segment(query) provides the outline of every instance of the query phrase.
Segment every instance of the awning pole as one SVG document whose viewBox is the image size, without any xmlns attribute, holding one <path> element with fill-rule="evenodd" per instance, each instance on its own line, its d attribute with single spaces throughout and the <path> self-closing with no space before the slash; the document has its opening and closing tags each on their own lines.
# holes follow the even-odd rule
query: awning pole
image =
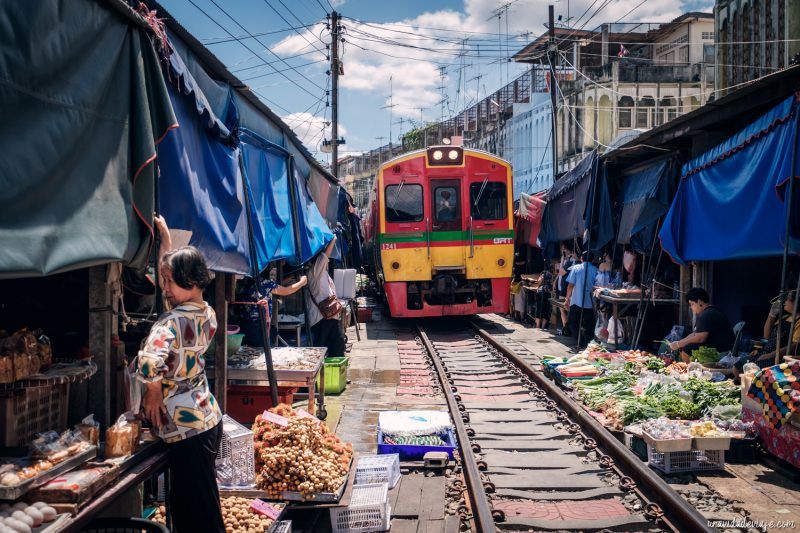
<svg viewBox="0 0 800 533">
<path fill-rule="evenodd" d="M 300 232 L 298 218 L 299 214 L 297 202 L 298 196 L 294 175 L 294 158 L 290 154 L 288 163 L 289 181 L 290 203 L 292 214 L 292 219 L 293 233 L 297 254 L 298 264 L 301 265 L 301 275 L 305 275 L 306 271 L 306 267 L 302 264 Z M 302 288 L 302 305 L 309 345 L 313 345 L 310 320 L 308 313 L 306 294 L 309 291 L 308 284 Z"/>
<path fill-rule="evenodd" d="M 792 151 L 792 161 L 790 171 L 788 193 L 788 200 L 786 200 L 785 235 L 781 279 L 781 290 L 779 298 L 780 306 L 779 317 L 782 313 L 785 302 L 789 247 L 791 235 L 791 217 L 794 197 L 795 173 L 797 165 L 797 156 L 798 130 L 800 130 L 800 122 L 798 122 L 798 107 L 796 103 L 794 105 L 794 114 L 795 128 Z M 774 364 L 779 364 L 781 356 L 780 353 L 781 345 L 782 324 L 783 320 L 778 319 L 778 323 L 776 348 Z M 790 336 L 789 345 L 791 345 L 791 338 L 792 334 L 790 330 Z"/>
<path fill-rule="evenodd" d="M 245 196 L 246 207 L 245 207 L 250 248 L 251 269 L 253 273 L 253 278 L 255 286 L 255 290 L 257 298 L 261 299 L 260 286 L 260 272 L 257 255 L 251 209 L 251 192 L 249 186 L 249 181 L 243 167 L 242 173 Z M 275 375 L 271 349 L 269 341 L 269 330 L 267 323 L 266 310 L 260 305 L 258 305 L 259 323 L 262 335 L 262 341 L 273 407 L 278 405 L 278 387 Z"/>
<path fill-rule="evenodd" d="M 592 228 L 596 206 L 597 175 L 598 171 L 597 166 L 599 163 L 599 157 L 592 162 L 592 169 L 590 178 L 590 188 L 591 192 L 590 199 L 590 212 L 589 223 L 586 227 L 587 235 L 586 244 L 584 252 L 587 252 L 587 258 L 590 253 L 592 241 Z M 583 301 L 587 288 L 588 268 L 588 264 L 584 264 L 583 271 L 584 280 L 583 285 L 583 294 L 581 294 L 581 305 L 580 309 L 577 339 L 578 349 L 580 349 L 584 310 Z M 592 305 L 592 310 L 594 305 L 593 301 L 592 290 L 589 290 L 589 298 Z M 591 337 L 594 338 L 594 326 L 593 324 Z M 582 262 L 591 264 L 591 261 L 583 261 L 583 257 L 581 257 Z M 594 157 L 593 153 L 590 157 Z"/>
</svg>

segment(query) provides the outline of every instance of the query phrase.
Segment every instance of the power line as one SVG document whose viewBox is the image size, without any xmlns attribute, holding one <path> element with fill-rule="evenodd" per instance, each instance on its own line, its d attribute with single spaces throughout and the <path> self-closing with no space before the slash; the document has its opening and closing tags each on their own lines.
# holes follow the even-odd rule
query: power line
<svg viewBox="0 0 800 533">
<path fill-rule="evenodd" d="M 324 89 L 295 69 L 279 56 L 273 52 L 261 41 L 257 38 L 253 37 L 258 42 L 269 52 L 285 64 L 294 70 L 310 83 L 319 89 L 324 91 Z M 219 10 L 238 26 L 252 37 L 252 33 L 251 35 L 248 30 L 226 11 L 219 6 L 215 0 L 210 0 Z M 222 25 L 196 4 L 194 0 L 188 0 L 192 5 L 226 32 L 230 33 Z M 296 86 L 311 96 L 317 99 L 317 95 L 313 93 L 295 81 L 288 77 L 284 72 L 280 74 L 290 81 L 294 81 Z M 241 40 L 236 41 L 246 48 L 252 53 L 258 55 L 258 53 L 253 50 Z"/>
<path fill-rule="evenodd" d="M 223 38 L 221 37 L 212 37 L 200 39 L 206 47 L 207 46 L 224 43 L 237 41 L 248 38 L 250 37 L 246 35 L 244 36 Z M 292 31 L 292 27 L 276 30 L 254 33 L 252 36 L 259 37 Z M 314 26 L 316 23 L 301 26 L 301 28 L 306 28 Z"/>
<path fill-rule="evenodd" d="M 290 69 L 287 69 L 274 72 L 270 72 L 253 76 L 246 78 L 240 80 L 244 82 L 262 78 L 285 72 Z M 301 68 L 307 66 L 320 63 L 327 62 L 327 60 L 323 59 L 322 60 L 318 60 L 305 63 L 304 64 L 296 65 L 297 68 Z"/>
<path fill-rule="evenodd" d="M 316 49 L 319 53 L 324 53 L 318 48 L 306 38 L 304 34 L 299 31 L 298 28 L 292 26 L 290 22 L 273 6 L 266 0 L 262 0 L 265 4 L 281 18 L 285 23 L 289 24 L 290 28 L 310 45 Z M 303 21 L 296 17 L 293 12 L 286 7 L 282 0 L 278 0 L 281 5 L 290 12 L 290 13 L 302 26 Z"/>
</svg>

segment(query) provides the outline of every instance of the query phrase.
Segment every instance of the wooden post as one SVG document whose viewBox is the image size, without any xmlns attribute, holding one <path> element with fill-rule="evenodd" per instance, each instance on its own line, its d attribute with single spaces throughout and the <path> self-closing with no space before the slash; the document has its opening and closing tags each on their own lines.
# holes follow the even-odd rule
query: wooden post
<svg viewBox="0 0 800 533">
<path fill-rule="evenodd" d="M 88 394 L 88 401 L 90 412 L 94 413 L 96 419 L 104 428 L 113 423 L 111 410 L 110 397 L 113 368 L 111 361 L 112 309 L 111 289 L 106 282 L 107 276 L 107 265 L 89 267 L 89 349 L 98 368 L 97 372 L 90 380 Z"/>
<path fill-rule="evenodd" d="M 691 266 L 681 265 L 680 268 L 680 276 L 679 287 L 680 291 L 679 298 L 679 324 L 687 327 L 691 325 L 690 313 L 688 303 L 685 298 L 685 295 L 691 287 Z"/>
<path fill-rule="evenodd" d="M 218 404 L 223 414 L 226 410 L 227 374 L 227 331 L 228 321 L 227 317 L 228 313 L 228 295 L 227 284 L 232 284 L 231 275 L 217 272 L 214 279 L 215 311 L 217 319 L 217 328 L 215 336 L 216 351 L 215 360 L 215 382 L 214 393 Z"/>
</svg>

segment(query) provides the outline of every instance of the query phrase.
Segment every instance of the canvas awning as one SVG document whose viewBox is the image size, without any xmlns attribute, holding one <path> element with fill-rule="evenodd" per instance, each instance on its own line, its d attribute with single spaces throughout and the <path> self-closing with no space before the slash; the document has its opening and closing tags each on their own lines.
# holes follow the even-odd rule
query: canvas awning
<svg viewBox="0 0 800 533">
<path fill-rule="evenodd" d="M 542 192 L 533 195 L 529 195 L 525 193 L 521 193 L 519 201 L 519 208 L 516 214 L 518 218 L 515 231 L 518 242 L 531 246 L 539 247 L 538 240 L 546 203 L 545 199 L 546 193 Z"/>
<path fill-rule="evenodd" d="M 650 253 L 658 221 L 669 209 L 674 193 L 680 167 L 675 156 L 671 155 L 653 162 L 629 170 L 621 177 L 620 198 L 621 206 L 617 236 L 617 242 L 621 244 L 630 244 L 635 251 L 643 253 Z"/>
<path fill-rule="evenodd" d="M 771 256 L 782 254 L 784 246 L 786 205 L 779 195 L 779 188 L 792 176 L 798 176 L 798 169 L 792 169 L 792 155 L 797 141 L 798 105 L 795 96 L 791 96 L 729 139 L 683 166 L 678 190 L 659 235 L 664 249 L 675 260 L 682 263 L 694 260 L 702 261 Z"/>
<path fill-rule="evenodd" d="M 151 243 L 154 200 L 156 144 L 176 123 L 151 37 L 126 5 L 78 0 L 66 2 L 0 2 L 0 154 L 0 278 L 38 276 L 117 261 L 142 267 Z"/>
</svg>

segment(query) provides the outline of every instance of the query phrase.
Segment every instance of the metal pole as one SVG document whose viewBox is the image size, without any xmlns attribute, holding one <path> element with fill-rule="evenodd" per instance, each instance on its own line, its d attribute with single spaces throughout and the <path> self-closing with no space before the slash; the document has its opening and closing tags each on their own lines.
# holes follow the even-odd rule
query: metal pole
<svg viewBox="0 0 800 533">
<path fill-rule="evenodd" d="M 331 83 L 332 97 L 331 120 L 332 136 L 331 155 L 332 153 L 331 165 L 332 173 L 335 179 L 339 179 L 338 170 L 338 146 L 339 142 L 338 127 L 338 106 L 339 80 L 340 66 L 338 54 L 338 47 L 340 36 L 339 15 L 336 11 L 332 11 L 331 16 L 331 30 L 332 34 L 331 51 Z"/>
<path fill-rule="evenodd" d="M 278 392 L 277 381 L 275 375 L 269 339 L 269 329 L 267 326 L 267 319 L 265 309 L 258 304 L 259 324 L 261 331 L 269 384 L 271 393 L 271 398 L 273 406 L 278 406 Z M 260 284 L 260 273 L 257 256 L 252 219 L 252 214 L 250 211 L 250 204 L 251 192 L 249 187 L 249 183 L 243 168 L 242 167 L 243 184 L 244 188 L 246 205 L 245 209 L 247 221 L 248 233 L 250 248 L 251 265 L 257 298 L 261 297 L 259 288 Z"/>
<path fill-rule="evenodd" d="M 596 191 L 598 184 L 598 180 L 597 175 L 599 171 L 596 166 L 599 165 L 599 156 L 593 163 L 590 178 L 590 218 L 589 222 L 586 226 L 587 232 L 587 239 L 584 252 L 587 254 L 587 260 L 581 259 L 583 263 L 583 278 L 584 278 L 581 297 L 581 305 L 579 318 L 577 341 L 579 351 L 582 341 L 581 335 L 583 327 L 583 318 L 585 309 L 583 305 L 583 300 L 587 289 L 588 275 L 588 268 L 591 263 L 589 256 L 591 254 L 590 250 L 592 242 L 592 229 L 596 207 Z M 593 310 L 592 291 L 589 289 L 589 297 Z M 592 329 L 592 338 L 594 337 Z M 573 288 L 573 296 L 575 292 Z M 593 158 L 593 155 L 588 156 Z"/>
<path fill-rule="evenodd" d="M 792 151 L 792 162 L 790 171 L 788 191 L 788 199 L 785 199 L 786 205 L 785 228 L 785 240 L 784 245 L 781 278 L 780 306 L 779 317 L 782 313 L 785 302 L 788 261 L 789 245 L 791 234 L 791 218 L 793 203 L 795 175 L 797 164 L 797 156 L 798 130 L 800 130 L 800 121 L 798 121 L 798 109 L 795 107 L 795 128 Z M 779 364 L 781 356 L 780 356 L 782 325 L 783 320 L 778 319 L 778 324 L 776 349 L 774 363 Z M 790 345 L 791 341 L 792 332 L 790 331 Z"/>
<path fill-rule="evenodd" d="M 549 18 L 549 39 L 548 54 L 550 69 L 550 89 L 552 124 L 552 159 L 553 179 L 555 180 L 558 174 L 558 155 L 557 144 L 558 133 L 557 126 L 557 115 L 556 76 L 555 61 L 556 53 L 554 15 L 554 5 L 548 6 Z"/>
</svg>

